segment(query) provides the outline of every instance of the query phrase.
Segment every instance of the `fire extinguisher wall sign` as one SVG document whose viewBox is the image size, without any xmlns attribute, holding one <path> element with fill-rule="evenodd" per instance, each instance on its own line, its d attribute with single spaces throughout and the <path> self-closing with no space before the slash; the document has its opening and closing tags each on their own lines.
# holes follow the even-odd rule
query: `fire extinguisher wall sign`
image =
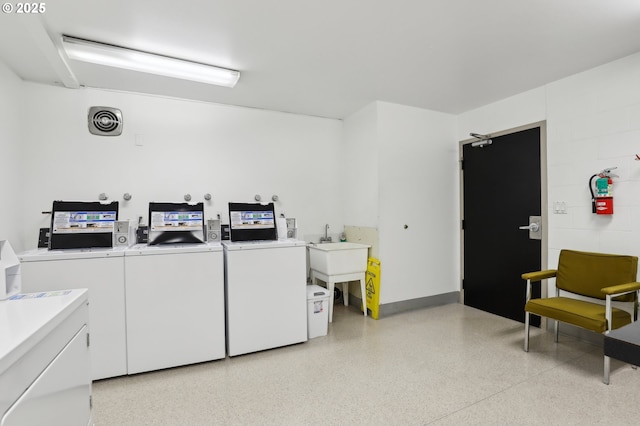
<svg viewBox="0 0 640 426">
<path fill-rule="evenodd" d="M 608 215 L 613 214 L 613 197 L 605 197 L 596 197 L 595 202 L 596 213 L 602 215 Z"/>
</svg>

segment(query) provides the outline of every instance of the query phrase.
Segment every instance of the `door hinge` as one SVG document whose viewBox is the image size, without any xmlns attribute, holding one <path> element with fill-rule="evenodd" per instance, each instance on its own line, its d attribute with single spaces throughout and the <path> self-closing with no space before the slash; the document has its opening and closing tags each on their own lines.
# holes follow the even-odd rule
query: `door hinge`
<svg viewBox="0 0 640 426">
<path fill-rule="evenodd" d="M 464 230 L 465 228 L 465 220 L 463 220 L 465 219 L 461 220 L 461 229 Z"/>
<path fill-rule="evenodd" d="M 89 398 L 89 406 L 91 410 L 92 408 L 92 395 L 90 395 Z"/>
<path fill-rule="evenodd" d="M 465 162 L 463 158 L 462 160 L 461 158 L 460 163 L 461 170 L 464 170 L 464 164 Z"/>
<path fill-rule="evenodd" d="M 86 336 L 86 343 L 87 347 L 90 347 L 90 333 L 87 333 Z"/>
</svg>

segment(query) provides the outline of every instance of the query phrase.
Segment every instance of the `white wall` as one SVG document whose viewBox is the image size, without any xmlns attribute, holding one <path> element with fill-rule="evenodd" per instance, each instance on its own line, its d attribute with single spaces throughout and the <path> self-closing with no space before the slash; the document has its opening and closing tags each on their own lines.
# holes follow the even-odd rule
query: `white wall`
<svg viewBox="0 0 640 426">
<path fill-rule="evenodd" d="M 374 102 L 345 120 L 345 144 L 351 164 L 361 161 L 368 178 L 367 183 L 347 181 L 352 191 L 356 203 L 348 202 L 345 216 L 355 221 L 359 219 L 364 223 L 351 223 L 355 225 L 378 227 L 379 232 L 379 255 L 382 267 L 381 277 L 380 304 L 385 304 L 459 291 L 459 243 L 454 237 L 458 225 L 456 177 L 458 167 L 455 140 L 456 123 L 455 116 L 391 103 Z"/>
<path fill-rule="evenodd" d="M 458 140 L 468 139 L 468 132 L 489 133 L 547 119 L 547 138 L 549 231 L 549 267 L 556 267 L 559 249 L 566 248 L 593 251 L 640 255 L 640 162 L 635 161 L 635 154 L 640 151 L 640 54 L 636 54 L 555 82 L 546 86 L 464 114 L 459 115 Z M 614 182 L 614 216 L 601 216 L 592 214 L 587 183 L 592 174 L 610 166 L 618 166 L 616 172 L 621 177 Z M 553 214 L 554 202 L 563 202 L 567 204 L 567 214 Z"/>
<path fill-rule="evenodd" d="M 50 209 L 52 200 L 97 200 L 99 193 L 106 192 L 111 199 L 120 201 L 120 218 L 136 220 L 139 215 L 147 221 L 148 201 L 182 202 L 185 193 L 190 193 L 195 201 L 203 201 L 204 193 L 211 193 L 213 200 L 205 203 L 206 217 L 212 217 L 219 212 L 226 218 L 228 201 L 252 202 L 256 193 L 268 202 L 274 194 L 279 196 L 275 212 L 298 218 L 300 237 L 317 240 L 328 222 L 337 235 L 343 229 L 340 164 L 342 121 L 136 94 L 90 89 L 73 90 L 29 83 L 23 85 L 28 122 L 23 145 L 31 154 L 24 163 L 22 190 L 28 194 L 22 244 L 31 249 L 37 243 L 37 228 L 48 226 L 49 217 L 39 213 Z M 121 137 L 92 136 L 87 129 L 87 111 L 90 106 L 110 106 L 123 110 L 124 131 Z M 134 197 L 128 203 L 121 199 L 126 191 Z"/>
<path fill-rule="evenodd" d="M 22 207 L 25 195 L 25 189 L 22 184 L 23 142 L 24 113 L 23 108 L 23 82 L 0 60 L 0 240 L 8 240 L 16 252 L 22 251 L 24 247 L 22 241 Z M 37 239 L 37 232 L 33 238 Z"/>
<path fill-rule="evenodd" d="M 73 90 L 22 82 L 6 68 L 0 68 L 0 107 L 2 111 L 0 175 L 4 182 L 21 182 L 0 185 L 0 238 L 10 238 L 19 250 L 36 246 L 37 228 L 48 225 L 48 218 L 40 214 L 55 199 L 95 199 L 102 191 L 119 200 L 124 192 L 133 193 L 133 201 L 121 204 L 122 218 L 145 216 L 148 201 L 180 201 L 187 191 L 198 201 L 208 191 L 214 200 L 206 204 L 207 216 L 225 212 L 227 201 L 251 201 L 257 192 L 267 200 L 275 193 L 281 198 L 276 209 L 300 220 L 302 238 L 316 240 L 328 222 L 335 239 L 345 225 L 378 227 L 382 266 L 382 305 L 459 290 L 459 224 L 458 140 L 468 139 L 470 132 L 491 133 L 547 119 L 549 235 L 549 267 L 555 266 L 560 248 L 639 254 L 640 164 L 633 157 L 640 149 L 640 53 L 454 117 L 450 115 L 377 101 L 342 121 L 148 96 L 89 89 Z M 614 185 L 616 213 L 611 218 L 591 215 L 587 180 L 591 175 L 608 166 L 618 166 L 619 177 Z M 86 129 L 87 108 L 95 104 L 122 108 L 126 130 L 121 138 L 92 137 Z M 26 218 L 21 230 L 6 226 L 5 218 L 20 220 L 14 209 L 6 206 L 12 200 L 21 201 L 24 193 Z M 569 210 L 567 215 L 551 214 L 554 201 L 566 201 Z"/>
<path fill-rule="evenodd" d="M 381 304 L 414 299 L 452 292 L 459 290 L 459 243 L 455 236 L 458 226 L 456 177 L 458 172 L 457 149 L 455 143 L 456 121 L 453 115 L 394 104 L 378 102 L 379 154 L 380 256 L 382 264 L 382 286 L 380 296 Z"/>
<path fill-rule="evenodd" d="M 499 131 L 514 128 L 527 124 L 542 121 L 546 118 L 546 89 L 542 87 L 525 92 L 459 115 L 458 120 L 458 141 L 471 139 L 470 133 L 488 134 Z"/>
<path fill-rule="evenodd" d="M 345 172 L 342 192 L 346 225 L 351 225 L 377 228 L 379 219 L 379 163 L 377 119 L 378 103 L 373 102 L 352 115 L 344 122 L 343 168 Z"/>
<path fill-rule="evenodd" d="M 640 53 L 548 85 L 547 90 L 547 103 L 549 135 L 549 205 L 552 210 L 554 201 L 565 201 L 568 206 L 568 215 L 550 214 L 550 237 L 549 246 L 555 251 L 549 255 L 557 259 L 557 252 L 562 248 L 570 248 L 604 252 L 640 255 L 640 162 L 635 161 L 635 154 L 640 152 Z M 607 167 L 618 166 L 615 172 L 621 177 L 614 180 L 614 216 L 601 216 L 592 214 L 587 182 L 590 176 Z"/>
</svg>

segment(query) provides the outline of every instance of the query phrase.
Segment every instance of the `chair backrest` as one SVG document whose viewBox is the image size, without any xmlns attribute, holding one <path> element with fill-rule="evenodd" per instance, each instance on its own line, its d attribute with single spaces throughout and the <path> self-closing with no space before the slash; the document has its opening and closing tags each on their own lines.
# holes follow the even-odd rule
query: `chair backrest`
<svg viewBox="0 0 640 426">
<path fill-rule="evenodd" d="M 556 279 L 556 287 L 562 290 L 594 298 L 605 299 L 605 295 L 601 292 L 601 288 L 636 281 L 638 260 L 636 256 L 593 253 L 568 250 L 562 250 L 559 257 Z M 617 300 L 631 301 L 635 300 L 635 292 Z"/>
</svg>

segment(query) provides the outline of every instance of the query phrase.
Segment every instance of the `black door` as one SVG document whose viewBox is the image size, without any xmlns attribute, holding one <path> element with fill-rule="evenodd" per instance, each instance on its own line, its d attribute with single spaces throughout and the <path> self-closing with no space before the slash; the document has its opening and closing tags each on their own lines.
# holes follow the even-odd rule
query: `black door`
<svg viewBox="0 0 640 426">
<path fill-rule="evenodd" d="M 541 240 L 529 239 L 529 232 L 518 228 L 529 224 L 529 216 L 541 215 L 541 194 L 540 127 L 492 138 L 492 144 L 481 147 L 474 147 L 470 144 L 463 145 L 463 276 L 464 304 L 524 323 L 525 283 L 521 278 L 521 273 L 541 270 Z M 535 287 L 534 297 L 539 297 L 539 286 Z M 532 324 L 539 325 L 539 318 L 532 318 Z"/>
</svg>

